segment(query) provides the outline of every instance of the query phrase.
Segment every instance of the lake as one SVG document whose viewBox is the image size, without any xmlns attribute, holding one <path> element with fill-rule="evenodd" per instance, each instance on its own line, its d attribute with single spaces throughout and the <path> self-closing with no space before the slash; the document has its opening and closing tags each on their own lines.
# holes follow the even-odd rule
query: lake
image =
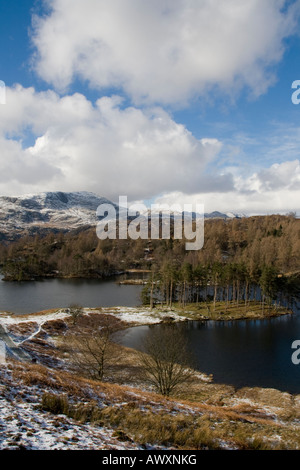
<svg viewBox="0 0 300 470">
<path fill-rule="evenodd" d="M 214 382 L 227 384 L 239 388 L 246 386 L 255 387 L 274 388 L 292 393 L 300 393 L 300 365 L 293 365 L 291 358 L 294 351 L 291 346 L 295 340 L 300 340 L 300 312 L 299 305 L 295 304 L 293 308 L 295 314 L 281 317 L 261 320 L 244 320 L 232 322 L 203 322 L 197 321 L 185 322 L 179 325 L 187 339 L 190 348 L 195 358 L 196 368 L 202 372 L 213 375 Z M 156 326 L 140 326 L 128 329 L 121 340 L 123 345 L 137 349 L 141 348 L 143 341 L 150 328 L 160 328 Z"/>
<path fill-rule="evenodd" d="M 213 374 L 215 382 L 230 384 L 236 387 L 251 386 L 272 387 L 293 393 L 300 393 L 300 365 L 295 366 L 290 359 L 293 352 L 291 348 L 293 341 L 300 340 L 300 304 L 294 303 L 293 308 L 295 314 L 283 317 L 260 320 L 253 320 L 230 322 L 185 322 L 180 325 L 195 356 L 196 365 L 199 370 L 208 374 Z M 0 310 L 18 313 L 30 313 L 53 308 L 64 308 L 75 302 L 86 307 L 136 306 L 140 304 L 140 293 L 143 286 L 135 285 L 118 285 L 117 278 L 108 280 L 78 279 L 48 279 L 41 281 L 17 282 L 5 282 L 0 279 Z M 123 344 L 130 347 L 139 348 L 150 327 L 143 326 L 127 329 L 122 340 Z"/>
<path fill-rule="evenodd" d="M 143 286 L 135 285 L 119 285 L 116 281 L 120 278 L 115 278 L 107 280 L 87 279 L 47 279 L 39 281 L 5 282 L 0 279 L 0 311 L 8 311 L 21 314 L 38 312 L 39 311 L 54 308 L 64 308 L 76 303 L 85 307 L 100 307 L 125 306 L 132 307 L 140 304 L 140 293 Z"/>
</svg>

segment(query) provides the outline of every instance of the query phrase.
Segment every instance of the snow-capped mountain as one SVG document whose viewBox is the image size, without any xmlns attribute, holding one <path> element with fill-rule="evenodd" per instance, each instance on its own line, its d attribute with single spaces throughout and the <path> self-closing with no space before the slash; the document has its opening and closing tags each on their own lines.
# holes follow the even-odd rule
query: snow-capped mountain
<svg viewBox="0 0 300 470">
<path fill-rule="evenodd" d="M 217 218 L 222 219 L 228 219 L 239 218 L 248 217 L 244 214 L 241 214 L 232 212 L 228 212 L 224 213 L 217 211 L 216 211 L 209 213 L 205 213 L 204 217 L 208 219 L 213 219 Z"/>
<path fill-rule="evenodd" d="M 240 213 L 228 212 L 225 215 L 229 218 L 243 218 L 248 216 L 244 213 Z"/>
<path fill-rule="evenodd" d="M 107 199 L 88 192 L 46 192 L 37 194 L 29 194 L 16 197 L 0 196 L 0 235 L 2 239 L 13 239 L 18 237 L 20 233 L 26 232 L 35 233 L 44 230 L 69 230 L 78 228 L 89 225 L 95 225 L 97 222 L 96 210 L 100 204 L 113 204 L 117 209 L 117 206 Z"/>
<path fill-rule="evenodd" d="M 105 198 L 90 192 L 82 191 L 84 192 L 45 192 L 37 194 L 29 194 L 15 197 L 7 196 L 0 196 L 0 239 L 5 240 L 9 240 L 16 239 L 25 232 L 32 234 L 50 230 L 55 231 L 66 231 L 76 229 L 85 226 L 95 226 L 99 220 L 96 213 L 98 207 L 102 204 L 109 204 L 114 206 L 118 215 L 119 206 Z M 229 219 L 227 218 L 240 217 L 235 213 L 226 214 L 219 212 L 214 212 L 203 215 L 206 219 L 216 218 Z M 176 214 L 176 216 L 181 216 L 181 214 Z"/>
</svg>

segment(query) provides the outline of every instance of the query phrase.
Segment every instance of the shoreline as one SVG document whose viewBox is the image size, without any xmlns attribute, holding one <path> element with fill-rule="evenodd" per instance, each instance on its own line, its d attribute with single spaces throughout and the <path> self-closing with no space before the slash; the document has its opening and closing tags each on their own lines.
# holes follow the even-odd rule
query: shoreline
<svg viewBox="0 0 300 470">
<path fill-rule="evenodd" d="M 220 321 L 227 322 L 245 321 L 254 319 L 258 320 L 275 318 L 275 315 L 271 316 L 242 317 L 233 319 L 229 318 L 227 320 L 223 318 L 217 319 L 193 317 L 176 313 L 174 309 L 150 309 L 150 307 L 104 307 L 82 308 L 82 315 L 92 316 L 93 314 L 111 316 L 115 318 L 119 321 L 119 332 L 132 328 L 170 323 L 171 324 L 193 321 L 200 321 L 204 322 L 209 321 L 219 322 Z M 17 314 L 10 312 L 0 312 L 0 330 L 2 330 L 2 340 L 5 341 L 5 335 L 8 335 L 13 340 L 14 344 L 15 352 L 23 348 L 23 344 L 27 341 L 34 341 L 48 324 L 59 322 L 72 321 L 72 317 L 69 308 L 56 308 L 25 314 Z M 235 386 L 231 384 L 215 382 L 213 374 L 197 370 L 196 372 L 203 382 L 226 387 L 231 386 L 235 388 Z M 253 386 L 248 386 L 249 390 L 260 389 L 264 391 L 265 387 Z M 276 388 L 280 392 L 295 395 L 295 393 L 287 390 L 283 390 Z M 293 312 L 286 311 L 286 313 L 277 314 L 276 316 L 288 315 Z"/>
<path fill-rule="evenodd" d="M 60 273 L 59 271 L 55 271 L 38 275 L 25 276 L 19 279 L 17 276 L 5 275 L 1 273 L 1 267 L 0 270 L 0 276 L 2 276 L 1 280 L 4 282 L 17 282 L 25 282 L 40 281 L 48 279 L 80 279 L 87 280 L 91 279 L 102 280 L 111 280 L 112 278 L 116 278 L 120 276 L 136 274 L 148 274 L 152 271 L 145 269 L 129 269 L 113 271 L 104 273 L 94 272 L 82 272 L 67 274 Z M 142 279 L 138 279 L 138 281 L 143 281 Z M 128 280 L 128 284 L 131 282 Z"/>
<path fill-rule="evenodd" d="M 247 320 L 264 320 L 294 314 L 291 309 L 284 307 L 273 308 L 269 311 L 267 306 L 262 313 L 261 306 L 258 302 L 250 302 L 247 306 L 247 311 L 244 305 L 230 305 L 225 312 L 224 302 L 217 302 L 215 311 L 210 310 L 213 304 L 196 305 L 191 303 L 184 307 L 175 305 L 170 307 L 164 306 L 150 308 L 150 306 L 125 307 L 121 306 L 107 307 L 82 307 L 82 314 L 89 314 L 95 313 L 115 316 L 129 327 L 165 323 L 173 323 L 186 321 L 221 322 L 227 322 Z M 0 324 L 9 324 L 35 321 L 39 318 L 42 322 L 63 318 L 70 317 L 69 307 L 62 307 L 27 313 L 18 313 L 7 311 L 0 311 Z"/>
</svg>

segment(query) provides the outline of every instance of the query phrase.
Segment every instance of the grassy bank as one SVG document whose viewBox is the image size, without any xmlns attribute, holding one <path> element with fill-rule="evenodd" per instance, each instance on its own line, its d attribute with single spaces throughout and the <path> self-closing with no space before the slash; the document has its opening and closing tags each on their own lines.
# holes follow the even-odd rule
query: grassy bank
<svg viewBox="0 0 300 470">
<path fill-rule="evenodd" d="M 285 315 L 294 313 L 290 309 L 280 306 L 262 306 L 260 302 L 253 301 L 245 303 L 242 302 L 238 303 L 227 303 L 222 301 L 214 303 L 212 302 L 206 302 L 195 304 L 188 304 L 184 306 L 175 303 L 170 310 L 176 312 L 176 314 L 189 320 L 203 320 L 224 321 L 228 321 L 246 319 L 259 319 L 268 318 Z"/>
<path fill-rule="evenodd" d="M 50 445 L 71 448 L 82 446 L 81 441 L 74 438 L 85 429 L 87 437 L 84 445 L 99 449 L 108 445 L 132 448 L 211 449 L 300 449 L 299 435 L 300 395 L 292 395 L 278 390 L 257 388 L 244 388 L 237 390 L 231 386 L 214 383 L 212 378 L 197 372 L 169 398 L 154 393 L 140 369 L 139 358 L 135 350 L 119 346 L 121 354 L 117 363 L 112 365 L 102 383 L 83 376 L 73 369 L 70 344 L 66 342 L 66 334 L 73 325 L 73 317 L 65 311 L 49 310 L 38 314 L 21 316 L 5 315 L 0 317 L 8 332 L 35 358 L 37 363 L 21 363 L 9 359 L 6 368 L 0 369 L 1 386 L 0 393 L 3 409 L 7 410 L 7 420 L 1 432 L 6 447 L 19 445 L 29 449 L 36 446 L 49 448 L 49 435 L 41 436 L 41 426 L 34 426 L 35 420 L 39 420 L 57 442 Z M 218 303 L 213 313 L 216 317 L 208 316 L 205 305 L 188 305 L 184 307 L 174 305 L 172 309 L 116 308 L 85 309 L 82 318 L 85 328 L 94 329 L 95 320 L 100 327 L 108 320 L 114 321 L 117 316 L 119 330 L 133 324 L 157 323 L 161 321 L 171 321 L 172 316 L 178 321 L 198 319 L 203 315 L 216 320 L 221 313 L 222 303 Z M 241 318 L 242 306 L 232 305 L 232 310 L 227 310 L 227 320 Z M 260 318 L 261 305 L 248 305 L 254 313 L 252 318 Z M 15 410 L 9 405 L 17 402 L 23 405 L 18 407 L 18 421 L 15 417 Z M 109 444 L 100 437 L 103 433 L 111 439 Z M 26 427 L 22 426 L 25 418 L 31 423 Z M 24 409 L 27 413 L 25 417 L 21 414 Z M 65 430 L 68 422 L 68 434 Z M 14 439 L 17 434 L 19 442 Z"/>
<path fill-rule="evenodd" d="M 193 399 L 174 397 L 168 399 L 155 393 L 131 386 L 97 382 L 62 371 L 47 368 L 41 365 L 18 364 L 11 369 L 12 381 L 21 384 L 23 395 L 19 394 L 19 400 L 24 399 L 24 395 L 34 394 L 36 412 L 41 409 L 44 413 L 44 420 L 55 421 L 56 433 L 62 435 L 66 417 L 72 420 L 73 426 L 88 424 L 96 431 L 103 428 L 110 429 L 114 438 L 122 442 L 126 442 L 139 448 L 199 449 L 229 449 L 266 450 L 299 449 L 299 397 L 269 389 L 243 389 L 236 391 L 229 387 L 224 388 L 211 384 L 201 385 L 209 395 L 209 399 L 205 394 Z M 74 442 L 69 442 L 70 449 Z"/>
</svg>

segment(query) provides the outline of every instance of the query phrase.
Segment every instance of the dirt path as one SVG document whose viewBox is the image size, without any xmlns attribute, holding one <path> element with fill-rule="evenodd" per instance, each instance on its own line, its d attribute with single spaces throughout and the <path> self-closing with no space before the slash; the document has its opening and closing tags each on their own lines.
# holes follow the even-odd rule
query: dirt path
<svg viewBox="0 0 300 470">
<path fill-rule="evenodd" d="M 2 341 L 6 346 L 6 353 L 11 356 L 18 360 L 28 362 L 32 362 L 32 360 L 31 356 L 20 347 L 16 345 L 12 339 L 5 330 L 1 324 L 0 325 L 0 341 Z"/>
</svg>

